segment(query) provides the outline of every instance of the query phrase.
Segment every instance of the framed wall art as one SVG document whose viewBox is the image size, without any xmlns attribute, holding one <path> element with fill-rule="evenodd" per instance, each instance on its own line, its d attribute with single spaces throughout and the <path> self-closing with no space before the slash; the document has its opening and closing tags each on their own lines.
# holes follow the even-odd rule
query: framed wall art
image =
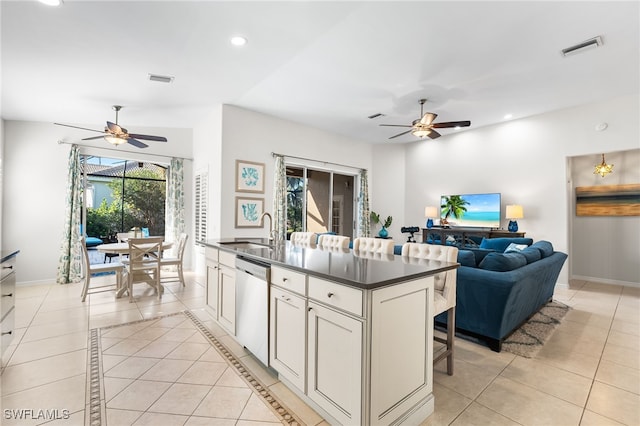
<svg viewBox="0 0 640 426">
<path fill-rule="evenodd" d="M 264 210 L 264 198 L 241 197 L 236 197 L 235 226 L 237 228 L 257 228 L 261 227 L 260 218 Z"/>
<path fill-rule="evenodd" d="M 264 176 L 265 164 L 255 162 L 240 160 L 236 160 L 236 192 L 260 193 L 264 193 Z"/>
<path fill-rule="evenodd" d="M 640 216 L 640 184 L 620 184 L 618 185 L 607 185 L 583 187 L 575 187 L 576 199 L 576 216 Z"/>
</svg>

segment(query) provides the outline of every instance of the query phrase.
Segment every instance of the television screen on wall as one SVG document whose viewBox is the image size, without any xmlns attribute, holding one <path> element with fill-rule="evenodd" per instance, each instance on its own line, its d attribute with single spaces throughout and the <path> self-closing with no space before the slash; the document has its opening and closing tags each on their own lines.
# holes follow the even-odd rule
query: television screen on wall
<svg viewBox="0 0 640 426">
<path fill-rule="evenodd" d="M 471 227 L 496 228 L 500 228 L 501 208 L 501 193 L 488 193 L 486 194 L 473 194 L 445 195 L 441 196 L 441 205 L 440 224 L 444 226 Z"/>
</svg>

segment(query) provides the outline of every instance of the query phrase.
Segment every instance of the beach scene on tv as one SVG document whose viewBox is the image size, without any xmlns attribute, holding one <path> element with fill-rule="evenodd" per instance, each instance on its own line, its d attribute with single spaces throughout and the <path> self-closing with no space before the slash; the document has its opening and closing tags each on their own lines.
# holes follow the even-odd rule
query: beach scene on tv
<svg viewBox="0 0 640 426">
<path fill-rule="evenodd" d="M 477 194 L 445 195 L 441 196 L 441 207 L 440 222 L 441 226 L 466 227 L 500 228 L 500 208 L 501 204 L 500 193 L 489 193 L 487 194 Z"/>
</svg>

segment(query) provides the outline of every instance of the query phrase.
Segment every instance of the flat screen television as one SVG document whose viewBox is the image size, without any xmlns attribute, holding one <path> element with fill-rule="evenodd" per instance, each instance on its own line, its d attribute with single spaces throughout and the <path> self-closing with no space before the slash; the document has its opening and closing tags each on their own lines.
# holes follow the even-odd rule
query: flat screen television
<svg viewBox="0 0 640 426">
<path fill-rule="evenodd" d="M 441 226 L 466 227 L 499 228 L 501 216 L 501 193 L 487 193 L 485 194 L 469 194 L 447 195 L 441 196 L 441 205 L 440 222 Z"/>
</svg>

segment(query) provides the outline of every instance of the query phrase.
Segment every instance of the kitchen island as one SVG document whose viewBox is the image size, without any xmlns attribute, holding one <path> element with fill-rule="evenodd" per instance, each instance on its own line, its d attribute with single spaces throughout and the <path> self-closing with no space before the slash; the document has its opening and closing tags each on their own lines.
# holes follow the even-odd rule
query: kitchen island
<svg viewBox="0 0 640 426">
<path fill-rule="evenodd" d="M 238 238 L 206 242 L 207 272 L 207 307 L 214 319 L 234 337 L 244 318 L 236 313 L 245 302 L 236 299 L 236 295 L 247 291 L 236 287 L 236 273 L 240 287 L 243 271 L 235 268 L 236 258 L 268 267 L 270 272 L 265 284 L 267 290 L 264 302 L 267 313 L 263 320 L 253 320 L 252 327 L 268 336 L 268 367 L 276 371 L 281 381 L 333 424 L 418 424 L 433 412 L 433 307 L 434 275 L 458 267 L 460 264 L 425 260 L 418 263 L 410 263 L 399 256 L 374 254 L 362 257 L 350 251 L 335 251 L 294 246 L 287 242 L 270 245 L 266 239 Z"/>
</svg>

